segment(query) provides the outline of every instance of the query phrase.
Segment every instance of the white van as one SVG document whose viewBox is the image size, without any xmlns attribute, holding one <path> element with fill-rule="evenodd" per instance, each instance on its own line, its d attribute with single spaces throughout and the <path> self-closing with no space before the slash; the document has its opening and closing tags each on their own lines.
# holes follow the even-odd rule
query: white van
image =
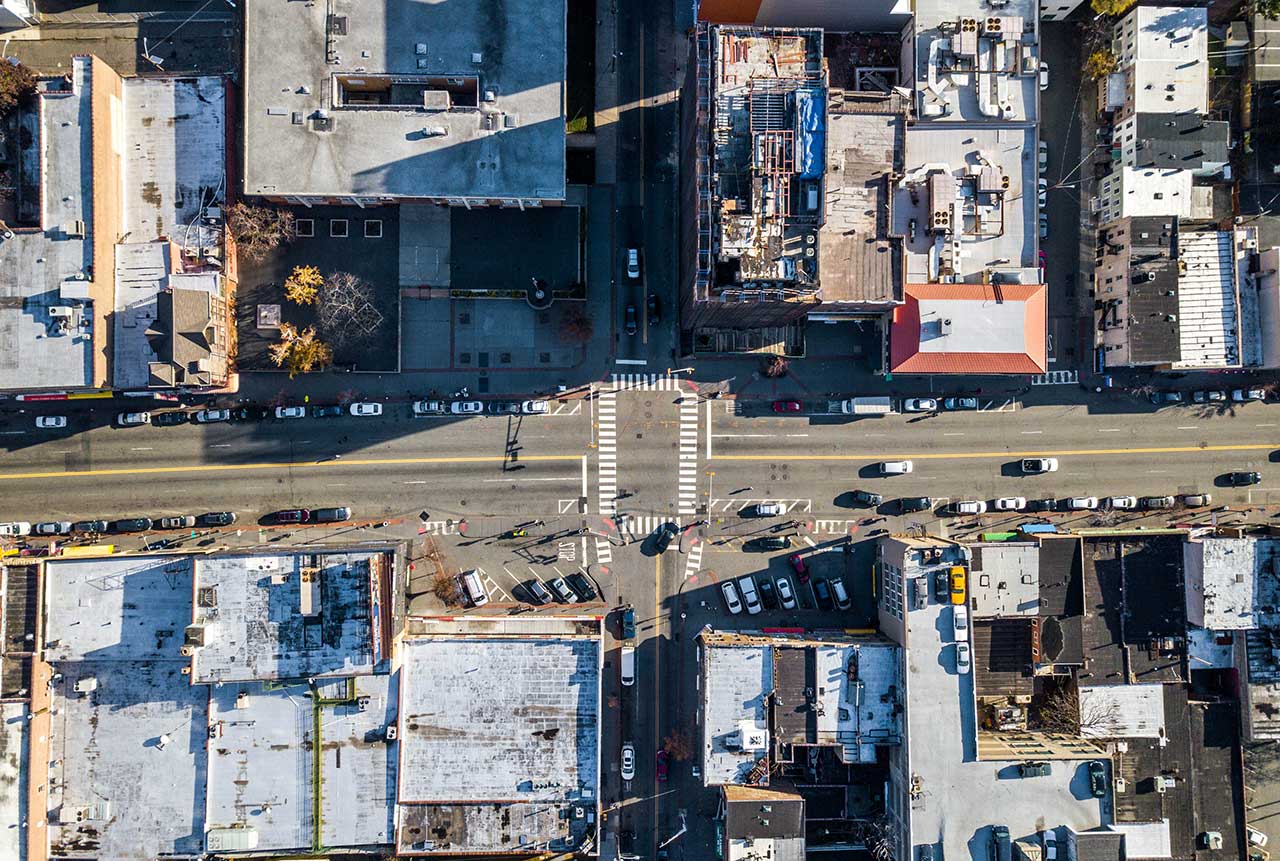
<svg viewBox="0 0 1280 861">
<path fill-rule="evenodd" d="M 621 683 L 625 686 L 632 686 L 635 681 L 635 650 L 633 646 L 623 646 L 621 649 Z"/>
<path fill-rule="evenodd" d="M 461 581 L 465 594 L 471 602 L 473 607 L 479 607 L 488 603 L 488 595 L 476 571 L 471 570 L 461 574 Z"/>
<path fill-rule="evenodd" d="M 882 462 L 880 466 L 880 471 L 881 475 L 895 475 L 908 474 L 913 471 L 913 462 L 909 460 L 895 461 Z"/>
</svg>

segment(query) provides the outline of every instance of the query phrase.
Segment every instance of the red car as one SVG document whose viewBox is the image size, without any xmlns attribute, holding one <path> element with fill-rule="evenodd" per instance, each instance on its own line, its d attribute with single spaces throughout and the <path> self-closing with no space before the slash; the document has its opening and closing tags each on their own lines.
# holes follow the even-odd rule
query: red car
<svg viewBox="0 0 1280 861">
<path fill-rule="evenodd" d="M 790 563 L 795 571 L 800 583 L 806 583 L 809 581 L 809 574 L 804 558 L 799 554 L 794 554 L 789 557 Z"/>
<path fill-rule="evenodd" d="M 666 781 L 668 777 L 668 761 L 669 757 L 666 749 L 659 749 L 656 755 L 656 779 L 659 781 Z"/>
<path fill-rule="evenodd" d="M 279 524 L 299 524 L 308 522 L 310 520 L 311 512 L 305 509 L 294 509 L 292 510 L 282 510 L 275 513 L 274 517 L 274 521 Z"/>
<path fill-rule="evenodd" d="M 772 408 L 775 413 L 796 413 L 801 412 L 802 406 L 800 402 L 796 401 L 781 401 L 773 401 Z"/>
</svg>

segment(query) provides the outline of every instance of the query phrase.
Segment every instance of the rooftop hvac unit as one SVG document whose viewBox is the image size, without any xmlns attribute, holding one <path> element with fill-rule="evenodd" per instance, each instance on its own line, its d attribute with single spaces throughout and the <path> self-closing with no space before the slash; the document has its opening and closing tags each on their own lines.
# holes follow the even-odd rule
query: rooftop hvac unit
<svg viewBox="0 0 1280 861">
<path fill-rule="evenodd" d="M 429 126 L 422 129 L 422 135 L 427 138 L 447 136 L 448 132 L 447 127 L 441 126 Z"/>
<path fill-rule="evenodd" d="M 84 238 L 85 234 L 85 223 L 81 220 L 74 220 L 63 225 L 63 233 L 70 238 Z"/>
<path fill-rule="evenodd" d="M 386 742 L 392 742 L 397 740 L 398 736 L 398 727 L 394 724 L 386 726 L 385 735 Z"/>
<path fill-rule="evenodd" d="M 49 308 L 50 316 L 54 318 L 73 318 L 75 314 L 75 309 L 71 306 L 52 306 Z"/>
</svg>

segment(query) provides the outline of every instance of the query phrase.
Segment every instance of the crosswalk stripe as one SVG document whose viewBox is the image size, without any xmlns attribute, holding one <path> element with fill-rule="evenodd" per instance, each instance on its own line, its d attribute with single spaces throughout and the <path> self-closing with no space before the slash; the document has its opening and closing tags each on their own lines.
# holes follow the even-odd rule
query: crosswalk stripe
<svg viewBox="0 0 1280 861">
<path fill-rule="evenodd" d="M 700 569 L 702 556 L 704 548 L 704 543 L 699 540 L 694 542 L 690 548 L 685 567 L 685 577 L 687 578 L 697 573 Z"/>
</svg>

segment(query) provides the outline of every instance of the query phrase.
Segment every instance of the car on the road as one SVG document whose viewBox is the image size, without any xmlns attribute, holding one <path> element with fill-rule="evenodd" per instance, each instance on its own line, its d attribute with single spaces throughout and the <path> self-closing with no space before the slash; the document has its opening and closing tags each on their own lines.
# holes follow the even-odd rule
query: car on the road
<svg viewBox="0 0 1280 861">
<path fill-rule="evenodd" d="M 333 507 L 317 508 L 312 511 L 312 521 L 318 523 L 333 523 L 346 521 L 350 519 L 352 513 L 349 507 L 341 506 L 339 507 Z"/>
<path fill-rule="evenodd" d="M 666 781 L 668 778 L 668 773 L 669 753 L 664 749 L 660 749 L 656 752 L 655 763 L 655 774 L 657 781 Z"/>
<path fill-rule="evenodd" d="M 1047 239 L 1049 234 L 1049 222 L 1047 213 L 1042 211 L 1039 215 L 1038 220 L 1038 226 L 1039 238 L 1043 239 Z"/>
<path fill-rule="evenodd" d="M 660 554 L 666 551 L 679 528 L 675 523 L 669 522 L 663 522 L 652 535 L 654 552 Z"/>
<path fill-rule="evenodd" d="M 1049 145 L 1043 140 L 1039 142 L 1038 155 L 1038 166 L 1039 174 L 1043 176 L 1047 173 L 1049 162 Z"/>
<path fill-rule="evenodd" d="M 313 418 L 336 418 L 344 416 L 346 414 L 342 405 L 336 404 L 320 405 L 311 407 L 311 414 Z"/>
<path fill-rule="evenodd" d="M 1113 510 L 1136 510 L 1138 506 L 1138 499 L 1134 496 L 1113 496 L 1106 499 L 1105 502 L 1107 507 Z"/>
<path fill-rule="evenodd" d="M 661 305 L 660 298 L 655 294 L 651 293 L 647 295 L 647 312 L 648 324 L 651 326 L 659 325 L 661 320 Z"/>
<path fill-rule="evenodd" d="M 231 411 L 232 420 L 238 422 L 248 422 L 265 420 L 270 413 L 266 408 L 246 405 L 237 408 Z"/>
<path fill-rule="evenodd" d="M 122 427 L 130 427 L 150 424 L 150 413 L 146 412 L 122 412 L 117 415 L 116 423 Z"/>
<path fill-rule="evenodd" d="M 622 746 L 621 752 L 620 773 L 623 780 L 633 780 L 635 777 L 635 765 L 636 763 L 634 746 L 628 742 Z"/>
<path fill-rule="evenodd" d="M 934 398 L 908 398 L 903 401 L 902 410 L 905 413 L 917 413 L 936 412 L 938 409 L 938 401 Z"/>
<path fill-rule="evenodd" d="M 306 509 L 288 509 L 275 512 L 272 516 L 273 522 L 277 524 L 301 524 L 309 522 L 311 518 L 311 512 Z"/>
<path fill-rule="evenodd" d="M 905 497 L 898 500 L 898 508 L 902 514 L 927 510 L 932 507 L 933 501 L 930 497 Z"/>
<path fill-rule="evenodd" d="M 775 413 L 798 413 L 802 411 L 802 405 L 799 401 L 791 400 L 777 400 L 772 403 L 772 411 Z"/>
<path fill-rule="evenodd" d="M 1020 778 L 1028 778 L 1049 776 L 1051 773 L 1051 767 L 1048 762 L 1038 761 L 1033 762 L 1023 762 L 1018 765 L 1018 773 Z"/>
<path fill-rule="evenodd" d="M 807 565 L 804 558 L 799 552 L 789 557 L 789 562 L 796 573 L 799 582 L 806 583 L 809 581 L 809 573 Z"/>
<path fill-rule="evenodd" d="M 1043 474 L 1058 471 L 1059 465 L 1057 458 L 1036 457 L 1038 458 L 1025 458 L 1021 460 L 1021 470 L 1023 474 L 1028 475 Z"/>
<path fill-rule="evenodd" d="M 76 533 L 103 533 L 107 531 L 109 526 L 108 522 L 104 520 L 88 520 L 84 521 L 73 522 L 72 531 Z"/>
<path fill-rule="evenodd" d="M 541 580 L 535 577 L 524 582 L 523 586 L 531 602 L 537 605 L 544 605 L 550 603 L 553 599 L 551 594 Z"/>
<path fill-rule="evenodd" d="M 1204 507 L 1212 504 L 1212 496 L 1208 493 L 1191 493 L 1184 494 L 1179 497 L 1181 504 L 1187 507 Z"/>
<path fill-rule="evenodd" d="M 416 417 L 445 414 L 448 410 L 448 406 L 444 401 L 436 400 L 419 400 L 412 403 L 412 413 Z"/>
<path fill-rule="evenodd" d="M 125 533 L 142 532 L 152 529 L 153 523 L 150 518 L 142 517 L 136 518 L 125 518 L 114 521 L 110 524 L 110 531 L 116 533 Z"/>
<path fill-rule="evenodd" d="M 12 522 L 0 523 L 0 536 L 13 537 L 31 535 L 32 527 L 31 523 L 22 521 Z"/>
<path fill-rule="evenodd" d="M 626 251 L 626 269 L 628 277 L 632 279 L 640 279 L 640 271 L 639 250 L 636 248 L 628 248 Z"/>
<path fill-rule="evenodd" d="M 853 492 L 853 501 L 858 505 L 862 507 L 877 507 L 883 503 L 883 496 L 879 493 L 858 489 Z"/>
<path fill-rule="evenodd" d="M 1027 510 L 1034 512 L 1050 512 L 1055 510 L 1056 504 L 1056 499 L 1050 497 L 1028 499 Z"/>
<path fill-rule="evenodd" d="M 1172 496 L 1144 496 L 1139 499 L 1139 507 L 1143 510 L 1161 510 L 1174 508 L 1176 504 L 1176 499 Z"/>
<path fill-rule="evenodd" d="M 997 498 L 994 502 L 994 508 L 998 511 L 1021 511 L 1025 509 L 1027 504 L 1027 498 L 1018 496 Z"/>
<path fill-rule="evenodd" d="M 537 400 L 526 400 L 520 403 L 520 413 L 527 415 L 544 415 L 550 412 L 549 402 L 546 400 L 539 399 Z"/>
<path fill-rule="evenodd" d="M 634 606 L 627 605 L 621 609 L 620 618 L 620 627 L 622 639 L 632 639 L 636 637 L 635 616 Z"/>
<path fill-rule="evenodd" d="M 69 534 L 72 530 L 72 523 L 69 521 L 54 521 L 50 522 L 41 522 L 34 525 L 33 532 L 37 535 L 62 535 Z"/>
<path fill-rule="evenodd" d="M 785 513 L 786 509 L 785 505 L 779 502 L 762 502 L 747 507 L 742 510 L 742 514 L 746 516 L 763 517 L 768 517 L 779 516 Z"/>
<path fill-rule="evenodd" d="M 1249 389 L 1236 389 L 1231 392 L 1231 399 L 1236 402 L 1259 401 L 1264 400 L 1266 395 L 1265 391 L 1260 388 L 1253 388 Z"/>
<path fill-rule="evenodd" d="M 773 583 L 767 576 L 761 578 L 757 583 L 760 600 L 766 609 L 776 609 L 778 606 L 777 594 Z"/>
<path fill-rule="evenodd" d="M 1044 850 L 1043 856 L 1045 861 L 1058 861 L 1056 832 L 1052 829 L 1044 830 L 1042 839 Z"/>
<path fill-rule="evenodd" d="M 635 304 L 627 304 L 624 310 L 624 327 L 626 335 L 635 335 L 638 329 L 637 316 L 637 310 Z"/>
<path fill-rule="evenodd" d="M 567 582 L 580 597 L 584 601 L 594 601 L 597 597 L 597 591 L 587 576 L 581 572 L 574 572 L 566 577 Z"/>
<path fill-rule="evenodd" d="M 978 515 L 986 513 L 987 509 L 987 502 L 979 500 L 963 500 L 952 503 L 951 508 L 952 512 L 957 515 Z"/>
<path fill-rule="evenodd" d="M 151 414 L 151 422 L 154 427 L 173 427 L 183 425 L 188 423 L 189 417 L 187 413 L 183 411 L 168 411 L 164 412 Z"/>
<path fill-rule="evenodd" d="M 1049 68 L 1047 62 L 1041 61 L 1039 65 L 1039 89 L 1043 91 L 1047 90 L 1049 86 Z"/>
<path fill-rule="evenodd" d="M 196 517 L 189 515 L 181 515 L 179 516 L 169 516 L 160 518 L 156 523 L 157 528 L 162 529 L 180 529 L 191 528 L 196 525 Z"/>
<path fill-rule="evenodd" d="M 1247 486 L 1257 484 L 1261 482 L 1261 474 L 1256 471 L 1233 471 L 1225 475 L 1225 480 L 1228 485 L 1236 487 Z"/>
<path fill-rule="evenodd" d="M 1099 505 L 1099 501 L 1097 497 L 1089 496 L 1077 496 L 1066 499 L 1066 508 L 1069 510 L 1093 510 L 1097 509 Z"/>
<path fill-rule="evenodd" d="M 44 415 L 38 416 L 35 420 L 35 427 L 39 429 L 61 429 L 66 427 L 67 423 L 67 417 L 58 415 Z"/>
<path fill-rule="evenodd" d="M 578 602 L 579 598 L 575 591 L 568 584 L 565 578 L 561 577 L 557 577 L 550 581 L 550 588 L 560 602 L 570 604 Z"/>
<path fill-rule="evenodd" d="M 763 608 L 752 575 L 745 575 L 737 579 L 737 583 L 739 592 L 749 615 L 759 614 Z"/>
<path fill-rule="evenodd" d="M 1087 769 L 1090 792 L 1093 797 L 1098 798 L 1105 798 L 1107 791 L 1106 768 L 1103 762 L 1099 760 L 1093 760 L 1088 762 Z"/>
<path fill-rule="evenodd" d="M 229 422 L 232 418 L 231 410 L 227 409 L 203 409 L 196 412 L 192 415 L 193 422 L 201 424 Z"/>
<path fill-rule="evenodd" d="M 966 396 L 964 397 L 948 397 L 943 400 L 943 406 L 945 410 L 950 411 L 978 410 L 978 402 L 976 398 Z"/>
<path fill-rule="evenodd" d="M 910 459 L 900 461 L 886 461 L 881 463 L 879 468 L 881 476 L 910 474 L 913 470 L 913 463 Z"/>
<path fill-rule="evenodd" d="M 1039 208 L 1044 209 L 1047 205 L 1047 200 L 1048 182 L 1044 177 L 1037 180 L 1037 203 Z"/>
<path fill-rule="evenodd" d="M 1149 398 L 1151 403 L 1158 406 L 1181 403 L 1183 400 L 1182 393 L 1175 391 L 1159 391 L 1150 393 Z"/>
<path fill-rule="evenodd" d="M 484 405 L 482 401 L 452 401 L 449 406 L 451 414 L 460 415 L 465 415 L 478 414 L 484 412 Z"/>
<path fill-rule="evenodd" d="M 797 605 L 794 591 L 789 579 L 784 575 L 780 575 L 775 578 L 776 593 L 780 604 L 783 609 L 795 609 Z"/>
<path fill-rule="evenodd" d="M 819 608 L 828 611 L 834 609 L 834 603 L 829 585 L 825 579 L 815 579 L 812 584 L 815 598 Z"/>
<path fill-rule="evenodd" d="M 762 552 L 777 550 L 782 550 L 790 547 L 792 543 L 790 536 L 764 536 L 752 539 L 744 543 L 743 549 L 751 551 Z"/>
<path fill-rule="evenodd" d="M 1215 403 L 1224 402 L 1228 399 L 1225 391 L 1217 390 L 1201 390 L 1193 392 L 1192 399 L 1194 403 Z"/>
<path fill-rule="evenodd" d="M 967 642 L 958 642 L 955 647 L 956 653 L 956 671 L 960 674 L 965 674 L 969 673 L 971 668 L 970 648 Z"/>
<path fill-rule="evenodd" d="M 304 418 L 306 414 L 306 408 L 302 406 L 279 406 L 275 408 L 274 415 L 276 419 L 295 419 Z"/>
<path fill-rule="evenodd" d="M 954 605 L 962 605 L 967 603 L 967 586 L 965 569 L 958 564 L 949 569 L 949 602 Z"/>
<path fill-rule="evenodd" d="M 226 511 L 221 512 L 208 512 L 197 517 L 197 522 L 199 526 L 220 527 L 232 526 L 238 520 L 236 512 Z"/>
<path fill-rule="evenodd" d="M 968 610 L 966 604 L 952 605 L 952 618 L 953 638 L 960 642 L 967 638 L 968 622 Z"/>
<path fill-rule="evenodd" d="M 520 414 L 522 409 L 522 402 L 510 401 L 491 401 L 488 405 L 487 409 L 490 414 L 495 415 Z"/>
<path fill-rule="evenodd" d="M 739 597 L 737 589 L 733 581 L 727 580 L 721 583 L 721 589 L 728 611 L 732 614 L 737 615 L 741 613 L 743 609 L 742 603 Z"/>
</svg>

